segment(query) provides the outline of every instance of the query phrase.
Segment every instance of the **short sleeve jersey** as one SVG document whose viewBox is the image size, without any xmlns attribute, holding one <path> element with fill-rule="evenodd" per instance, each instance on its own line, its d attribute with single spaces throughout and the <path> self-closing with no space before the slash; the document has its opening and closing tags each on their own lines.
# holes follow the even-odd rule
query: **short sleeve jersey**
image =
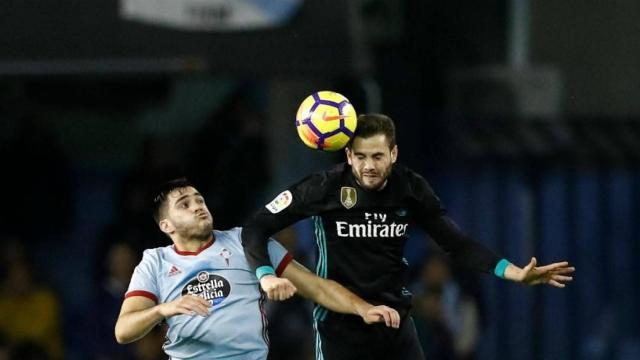
<svg viewBox="0 0 640 360">
<path fill-rule="evenodd" d="M 266 319 L 263 305 L 266 297 L 260 292 L 258 281 L 247 263 L 240 240 L 241 227 L 226 231 L 213 230 L 214 240 L 197 252 L 181 252 L 170 246 L 146 250 L 140 263 L 135 270 L 125 297 L 138 296 L 145 296 L 159 303 L 166 303 L 188 294 L 197 295 L 209 301 L 211 305 L 208 317 L 185 315 L 178 315 L 167 318 L 168 330 L 163 350 L 173 359 L 267 359 L 268 341 L 266 330 Z M 291 260 L 291 256 L 279 243 L 271 240 L 267 246 L 270 260 L 279 275 Z"/>
</svg>

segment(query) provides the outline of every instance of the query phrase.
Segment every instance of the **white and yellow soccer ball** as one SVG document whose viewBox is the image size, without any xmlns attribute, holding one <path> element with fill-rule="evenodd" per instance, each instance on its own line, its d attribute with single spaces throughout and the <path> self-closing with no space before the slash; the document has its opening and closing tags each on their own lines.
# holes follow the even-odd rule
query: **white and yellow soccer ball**
<svg viewBox="0 0 640 360">
<path fill-rule="evenodd" d="M 357 115 L 353 106 L 347 98 L 339 93 L 331 91 L 320 91 L 310 95 L 304 99 L 298 109 L 296 117 L 296 125 L 298 134 L 300 138 L 308 147 L 325 151 L 335 151 L 344 148 L 352 137 L 357 125 Z"/>
</svg>

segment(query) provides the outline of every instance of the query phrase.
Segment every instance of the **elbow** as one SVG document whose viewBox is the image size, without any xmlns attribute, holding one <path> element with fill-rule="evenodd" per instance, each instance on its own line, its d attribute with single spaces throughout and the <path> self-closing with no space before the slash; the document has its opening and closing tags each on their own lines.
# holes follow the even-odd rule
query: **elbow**
<svg viewBox="0 0 640 360">
<path fill-rule="evenodd" d="M 135 339 L 128 335 L 124 329 L 116 324 L 115 331 L 115 338 L 117 342 L 117 343 L 122 345 L 130 343 L 134 341 Z"/>
<path fill-rule="evenodd" d="M 129 342 L 125 335 L 118 331 L 117 327 L 115 333 L 115 338 L 118 344 L 123 345 L 129 343 Z"/>
</svg>

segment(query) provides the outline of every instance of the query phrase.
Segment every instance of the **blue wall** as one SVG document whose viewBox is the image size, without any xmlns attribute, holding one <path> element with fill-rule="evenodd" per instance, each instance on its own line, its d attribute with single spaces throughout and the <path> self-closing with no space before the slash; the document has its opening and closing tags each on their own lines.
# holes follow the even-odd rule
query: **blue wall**
<svg viewBox="0 0 640 360">
<path fill-rule="evenodd" d="M 484 359 L 540 359 L 639 359 L 640 317 L 636 305 L 640 303 L 640 277 L 636 258 L 640 254 L 638 217 L 640 213 L 640 169 L 624 167 L 581 167 L 553 165 L 535 169 L 527 169 L 519 166 L 484 163 L 459 170 L 451 171 L 429 178 L 433 186 L 452 216 L 464 230 L 520 266 L 528 262 L 531 256 L 537 256 L 539 265 L 568 259 L 577 269 L 573 283 L 563 290 L 550 287 L 527 288 L 485 276 L 482 285 L 487 320 L 482 332 L 480 355 Z"/>
</svg>

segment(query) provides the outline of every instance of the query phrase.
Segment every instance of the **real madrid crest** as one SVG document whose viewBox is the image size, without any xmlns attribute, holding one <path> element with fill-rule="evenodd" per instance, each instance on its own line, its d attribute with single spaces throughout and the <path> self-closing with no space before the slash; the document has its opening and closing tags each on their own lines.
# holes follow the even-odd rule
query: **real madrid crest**
<svg viewBox="0 0 640 360">
<path fill-rule="evenodd" d="M 351 187 L 341 187 L 340 200 L 342 205 L 347 209 L 349 209 L 353 207 L 357 202 L 357 193 L 355 188 Z"/>
</svg>

